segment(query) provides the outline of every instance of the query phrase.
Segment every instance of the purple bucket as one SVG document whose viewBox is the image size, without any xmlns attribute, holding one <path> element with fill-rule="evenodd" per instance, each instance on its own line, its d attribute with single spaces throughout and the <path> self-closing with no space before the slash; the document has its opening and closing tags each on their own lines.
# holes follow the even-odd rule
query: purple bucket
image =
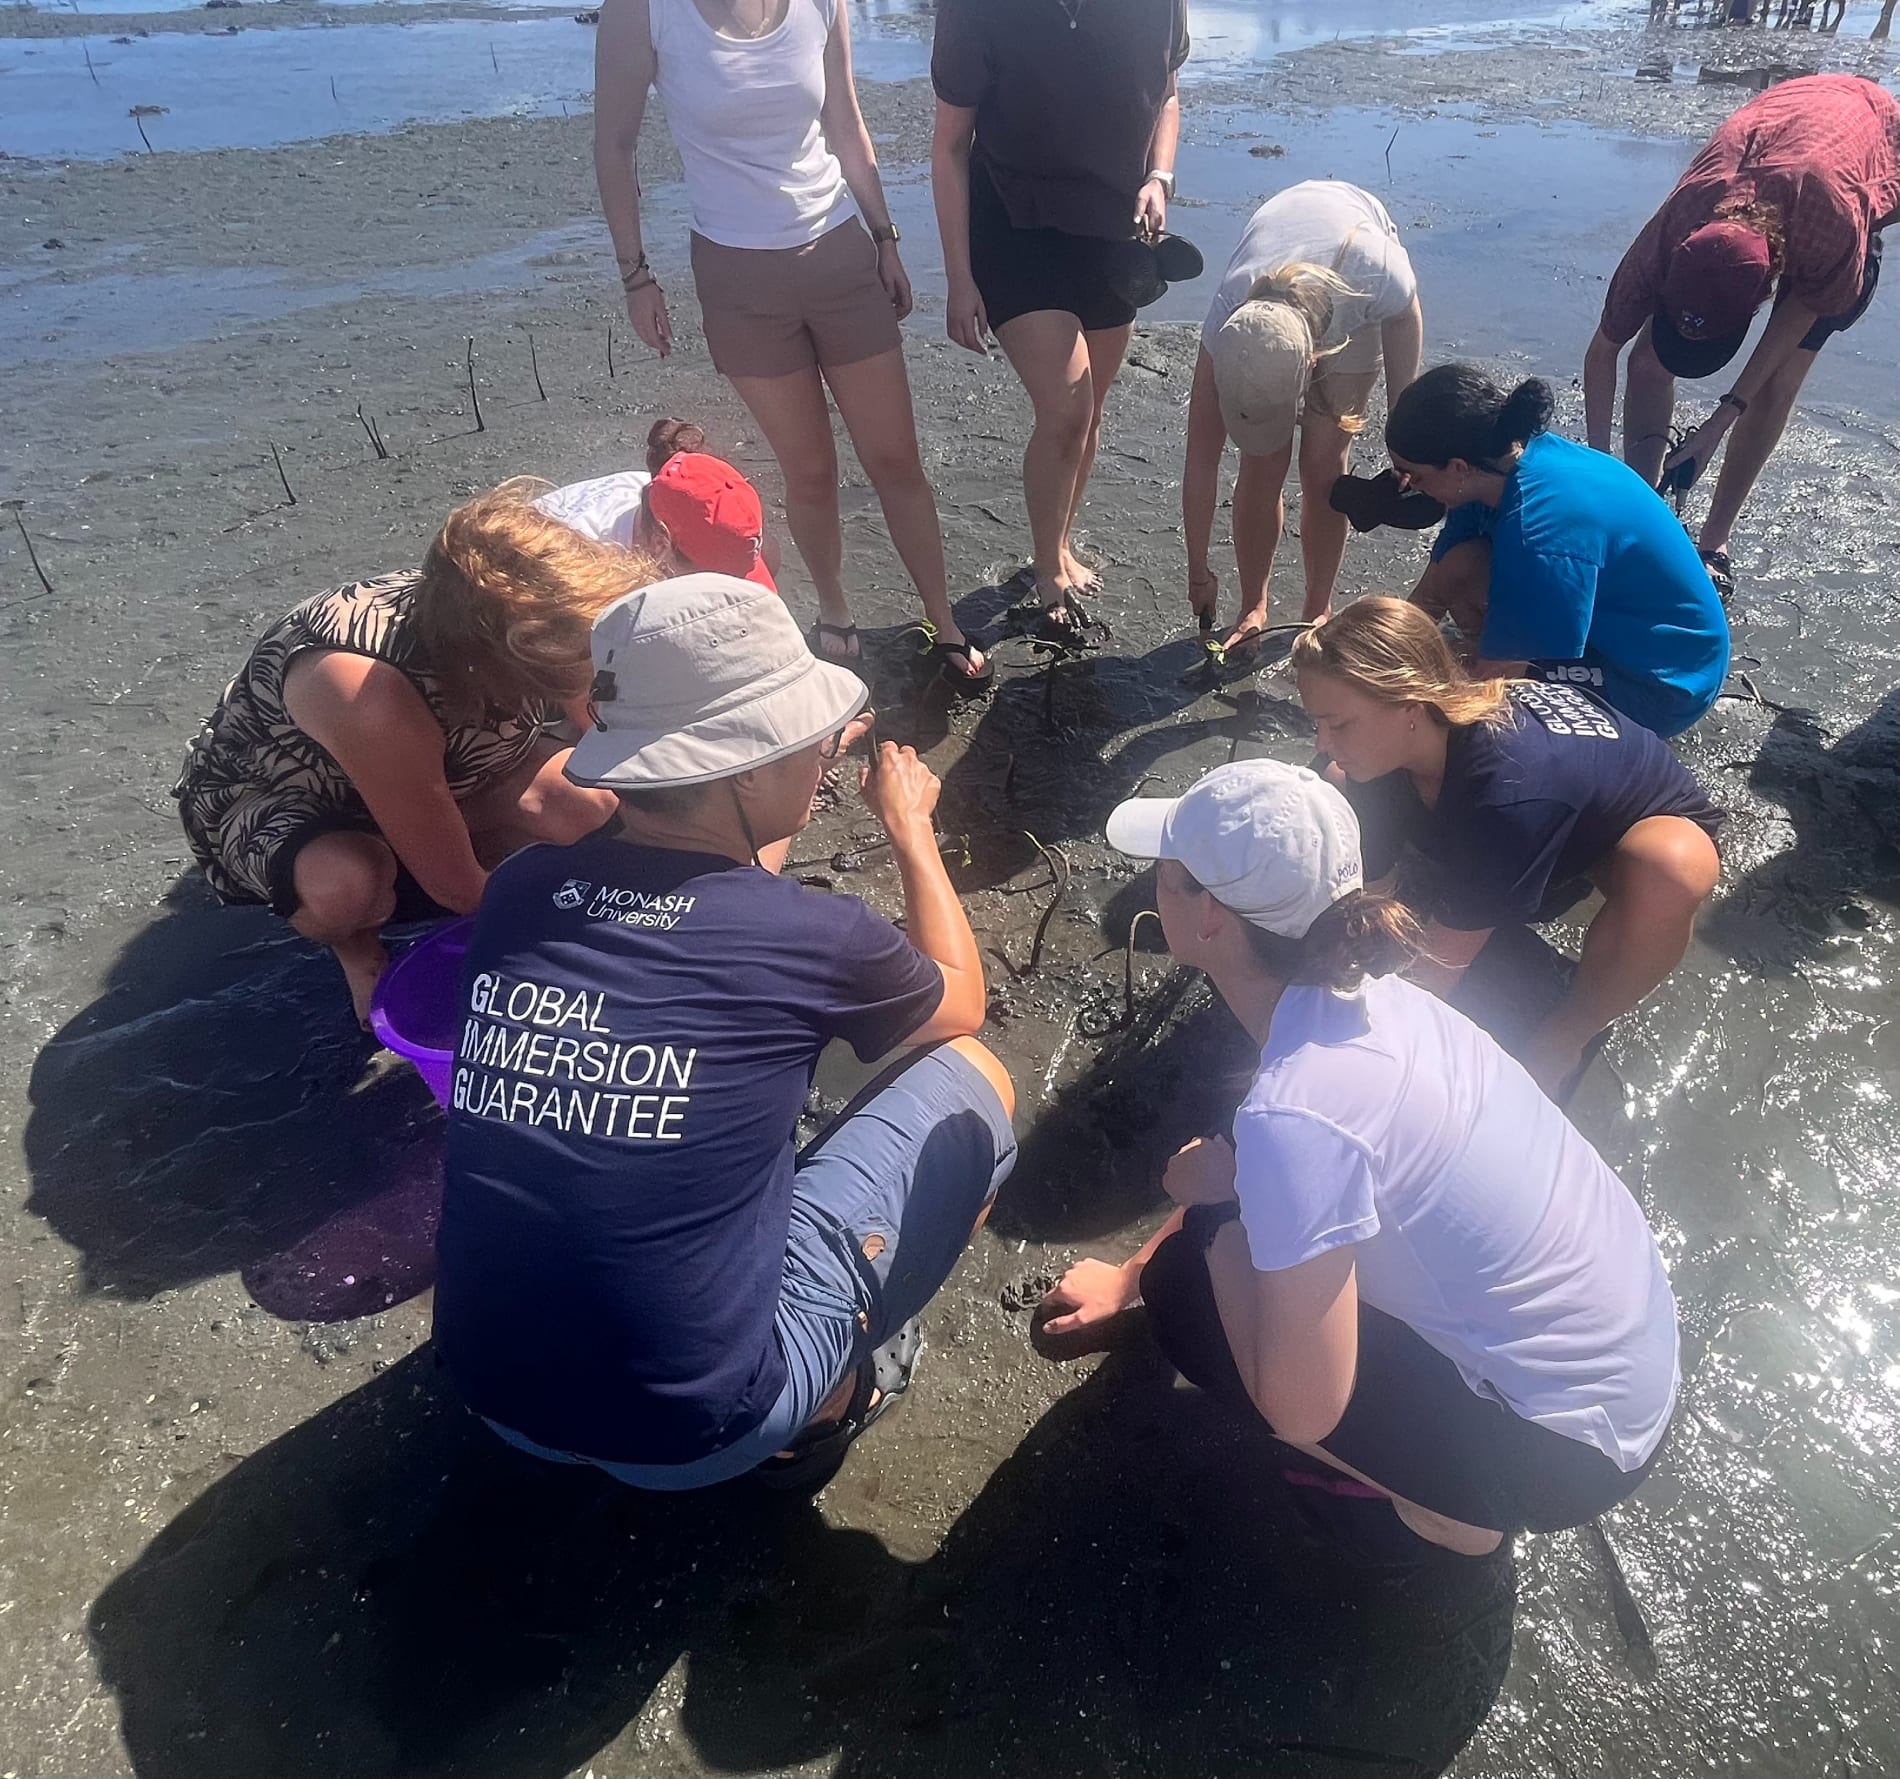
<svg viewBox="0 0 1900 1779">
<path fill-rule="evenodd" d="M 462 1011 L 462 976 L 473 918 L 464 918 L 443 926 L 408 950 L 382 974 L 373 994 L 369 1018 L 376 1037 L 392 1051 L 412 1062 L 438 1102 L 447 1108 L 452 1094 L 455 1048 Z"/>
</svg>

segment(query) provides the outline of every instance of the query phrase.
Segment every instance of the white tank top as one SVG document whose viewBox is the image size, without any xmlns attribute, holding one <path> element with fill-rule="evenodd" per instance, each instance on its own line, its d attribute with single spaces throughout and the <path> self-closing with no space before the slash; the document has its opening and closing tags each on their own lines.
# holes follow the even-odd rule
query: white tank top
<svg viewBox="0 0 1900 1779">
<path fill-rule="evenodd" d="M 709 27 L 693 0 L 649 0 L 652 42 L 657 64 L 655 84 L 683 164 L 695 231 L 714 243 L 730 247 L 774 249 L 803 246 L 858 214 L 835 157 L 824 139 L 820 115 L 826 92 L 824 56 L 838 0 L 789 0 L 786 18 L 773 30 L 759 39 L 728 38 Z"/>
</svg>

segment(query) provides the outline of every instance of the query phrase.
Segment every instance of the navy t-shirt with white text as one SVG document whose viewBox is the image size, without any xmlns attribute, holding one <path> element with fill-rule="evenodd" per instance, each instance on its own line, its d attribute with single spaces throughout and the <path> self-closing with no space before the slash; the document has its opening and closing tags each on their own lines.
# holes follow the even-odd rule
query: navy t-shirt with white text
<svg viewBox="0 0 1900 1779">
<path fill-rule="evenodd" d="M 475 1411 L 542 1444 L 610 1462 L 683 1463 L 723 1449 L 759 1426 L 786 1381 L 774 1325 L 790 1221 L 795 1129 L 820 1051 L 836 1037 L 870 1060 L 898 1045 L 931 1018 L 943 995 L 941 969 L 855 897 L 827 894 L 719 856 L 637 846 L 610 833 L 567 847 L 532 847 L 493 873 L 471 934 L 448 1133 L 434 1328 L 440 1354 Z"/>
<path fill-rule="evenodd" d="M 1667 744 L 1629 718 L 1575 687 L 1511 681 L 1509 719 L 1453 726 L 1448 735 L 1444 778 L 1435 807 L 1427 808 L 1404 770 L 1343 788 L 1360 819 L 1364 877 L 1373 882 L 1391 873 L 1407 843 L 1441 868 L 1442 882 L 1426 915 L 1448 929 L 1476 932 L 1536 919 L 1548 890 L 1586 874 L 1643 818 L 1660 815 L 1684 816 L 1714 834 L 1723 817 Z"/>
</svg>

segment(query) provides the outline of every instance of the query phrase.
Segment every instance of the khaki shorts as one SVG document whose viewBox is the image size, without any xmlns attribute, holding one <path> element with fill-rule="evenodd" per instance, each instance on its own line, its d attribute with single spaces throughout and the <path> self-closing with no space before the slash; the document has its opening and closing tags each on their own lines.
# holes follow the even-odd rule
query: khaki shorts
<svg viewBox="0 0 1900 1779">
<path fill-rule="evenodd" d="M 1382 366 L 1382 335 L 1377 325 L 1368 325 L 1355 332 L 1339 350 L 1320 359 L 1309 383 L 1301 419 L 1338 421 L 1357 418 L 1363 419 Z"/>
<path fill-rule="evenodd" d="M 897 315 L 877 273 L 877 249 L 855 217 L 804 246 L 785 250 L 723 247 L 695 233 L 691 237 L 691 262 L 709 350 L 716 368 L 729 378 L 783 377 L 813 366 L 849 365 L 901 346 Z"/>
</svg>

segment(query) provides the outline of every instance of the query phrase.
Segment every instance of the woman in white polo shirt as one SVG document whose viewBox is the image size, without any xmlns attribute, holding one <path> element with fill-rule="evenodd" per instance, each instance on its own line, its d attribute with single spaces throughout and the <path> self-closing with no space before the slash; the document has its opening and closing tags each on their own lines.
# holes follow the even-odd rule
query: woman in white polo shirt
<svg viewBox="0 0 1900 1779">
<path fill-rule="evenodd" d="M 1261 1048 L 1258 1072 L 1233 1124 L 1233 1139 L 1191 1142 L 1168 1166 L 1165 1188 L 1181 1208 L 1127 1264 L 1080 1261 L 1043 1300 L 1044 1333 L 1074 1352 L 1098 1343 L 1104 1322 L 1143 1302 L 1162 1350 L 1188 1379 L 1263 1416 L 1280 1439 L 1321 1463 L 1290 1468 L 1298 1499 L 1374 1557 L 1403 1559 L 1419 1538 L 1466 1555 L 1484 1555 L 1512 1533 L 1580 1525 L 1624 1498 L 1644 1480 L 1670 1423 L 1678 1381 L 1677 1314 L 1660 1255 L 1639 1208 L 1613 1172 L 1513 1060 L 1461 1014 L 1395 974 L 1417 932 L 1396 905 L 1361 888 L 1358 825 L 1340 792 L 1307 769 L 1258 760 L 1216 768 L 1181 798 L 1125 802 L 1109 819 L 1109 841 L 1131 856 L 1157 859 L 1158 908 L 1172 955 L 1200 967 Z"/>
<path fill-rule="evenodd" d="M 659 93 L 683 167 L 692 216 L 691 261 L 708 350 L 758 422 L 784 474 L 788 523 L 821 605 L 807 641 L 819 657 L 855 662 L 862 651 L 844 583 L 837 458 L 827 393 L 834 399 L 927 615 L 936 663 L 952 689 L 974 689 L 994 677 L 984 657 L 962 634 L 949 604 L 939 516 L 920 457 L 898 325 L 913 307 L 911 290 L 853 81 L 847 16 L 837 0 L 605 0 L 597 38 L 595 160 L 602 205 L 613 238 L 631 325 L 663 357 L 673 342 L 665 295 L 646 257 L 635 156 L 650 87 Z"/>
<path fill-rule="evenodd" d="M 1233 492 L 1233 532 L 1239 587 L 1238 614 L 1225 635 L 1227 649 L 1251 650 L 1267 624 L 1269 576 L 1284 524 L 1283 486 L 1298 444 L 1306 622 L 1327 612 L 1343 557 L 1349 521 L 1329 504 L 1383 365 L 1388 406 L 1419 372 L 1423 325 L 1413 270 L 1388 212 L 1374 195 L 1343 181 L 1313 180 L 1294 185 L 1261 205 L 1247 225 L 1205 319 L 1190 401 L 1183 501 L 1191 607 L 1209 631 L 1218 617 L 1219 582 L 1209 560 L 1221 460 L 1230 437 L 1241 454 Z"/>
</svg>

